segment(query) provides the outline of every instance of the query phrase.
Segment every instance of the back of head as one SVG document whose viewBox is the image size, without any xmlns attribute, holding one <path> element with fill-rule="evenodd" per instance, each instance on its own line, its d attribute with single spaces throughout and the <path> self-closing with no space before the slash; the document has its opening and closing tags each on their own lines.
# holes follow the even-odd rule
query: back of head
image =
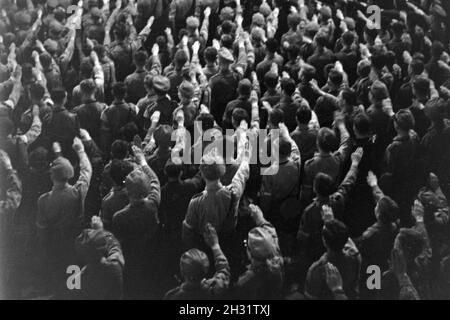
<svg viewBox="0 0 450 320">
<path fill-rule="evenodd" d="M 238 88 L 238 92 L 240 96 L 245 97 L 250 97 L 251 92 L 252 88 L 252 85 L 249 79 L 243 79 L 239 81 Z"/>
<path fill-rule="evenodd" d="M 111 163 L 109 174 L 115 185 L 120 187 L 124 185 L 125 185 L 125 180 L 129 173 L 133 171 L 133 166 L 130 162 L 122 160 L 114 159 L 113 159 Z"/>
<path fill-rule="evenodd" d="M 378 212 L 378 218 L 382 223 L 386 224 L 390 224 L 394 222 L 397 218 L 398 210 L 398 206 L 394 200 L 387 196 L 384 196 L 379 200 L 377 204 Z"/>
<path fill-rule="evenodd" d="M 173 178 L 177 179 L 182 171 L 182 164 L 178 163 L 175 163 L 170 159 L 169 158 L 164 167 L 164 172 L 169 179 L 172 178 Z"/>
<path fill-rule="evenodd" d="M 136 66 L 141 67 L 145 66 L 146 62 L 148 58 L 148 55 L 146 51 L 140 50 L 134 54 L 134 61 L 136 65 Z"/>
<path fill-rule="evenodd" d="M 430 95 L 430 81 L 426 78 L 421 76 L 414 79 L 413 86 L 415 96 L 420 99 L 421 98 L 427 100 L 429 100 L 428 99 Z"/>
<path fill-rule="evenodd" d="M 418 256 L 422 253 L 425 246 L 425 240 L 420 232 L 413 229 L 401 228 L 397 236 L 396 241 L 401 247 L 406 257 L 407 261 L 412 261 Z"/>
<path fill-rule="evenodd" d="M 298 124 L 308 125 L 312 117 L 312 113 L 311 109 L 307 106 L 303 104 L 300 104 L 296 112 L 296 119 Z"/>
<path fill-rule="evenodd" d="M 215 181 L 220 179 L 225 173 L 226 168 L 225 165 L 224 160 L 221 156 L 211 155 L 204 155 L 201 162 L 200 167 L 200 171 L 203 177 L 207 181 Z"/>
<path fill-rule="evenodd" d="M 337 142 L 336 133 L 335 135 L 334 131 L 329 128 L 325 127 L 324 127 L 319 130 L 317 138 L 317 145 L 321 150 L 325 152 L 329 152 L 333 151 L 336 146 Z"/>
<path fill-rule="evenodd" d="M 112 159 L 116 159 L 123 160 L 128 156 L 130 146 L 128 142 L 123 140 L 116 140 L 112 143 L 111 148 L 111 155 Z"/>
<path fill-rule="evenodd" d="M 264 77 L 264 83 L 266 87 L 271 89 L 275 89 L 278 83 L 278 75 L 274 72 L 270 72 L 270 71 L 266 73 Z"/>
<path fill-rule="evenodd" d="M 121 100 L 125 99 L 127 92 L 127 88 L 124 82 L 117 82 L 113 84 L 112 91 L 113 95 L 116 99 Z"/>
<path fill-rule="evenodd" d="M 283 110 L 282 110 L 279 108 L 274 108 L 276 109 L 272 109 L 269 113 L 269 122 L 273 127 L 277 128 L 279 124 L 285 121 L 285 116 Z"/>
<path fill-rule="evenodd" d="M 184 279 L 191 282 L 199 282 L 205 278 L 209 269 L 209 261 L 207 255 L 203 252 L 197 249 L 191 249 L 183 254 L 180 259 L 180 271 Z"/>
<path fill-rule="evenodd" d="M 293 95 L 296 89 L 295 81 L 293 79 L 289 78 L 284 78 L 280 80 L 280 89 L 284 91 L 286 95 L 291 96 Z"/>
<path fill-rule="evenodd" d="M 268 38 L 266 42 L 266 50 L 270 53 L 274 54 L 277 51 L 278 47 L 278 42 L 277 40 L 273 38 Z"/>
<path fill-rule="evenodd" d="M 217 58 L 218 53 L 216 48 L 212 47 L 207 47 L 204 52 L 204 55 L 205 61 L 210 62 L 214 62 L 218 59 Z"/>
<path fill-rule="evenodd" d="M 331 251 L 336 252 L 341 252 L 348 240 L 349 236 L 348 228 L 340 220 L 333 219 L 333 220 L 325 222 L 324 227 L 322 231 L 322 236 L 326 245 Z"/>
<path fill-rule="evenodd" d="M 437 59 L 439 59 L 443 53 L 444 51 L 444 47 L 442 43 L 442 42 L 436 40 L 432 43 L 431 52 L 433 57 Z"/>
<path fill-rule="evenodd" d="M 64 88 L 56 88 L 51 91 L 51 97 L 54 103 L 58 105 L 62 105 L 65 101 L 66 97 L 66 92 Z"/>
<path fill-rule="evenodd" d="M 397 112 L 394 116 L 394 122 L 398 128 L 404 131 L 408 131 L 412 129 L 414 129 L 415 124 L 415 120 L 413 115 L 409 109 L 402 109 Z"/>
<path fill-rule="evenodd" d="M 372 131 L 370 118 L 369 117 L 366 113 L 358 113 L 355 117 L 353 123 L 354 128 L 356 132 L 357 133 L 362 136 L 368 136 L 371 132 Z"/>
<path fill-rule="evenodd" d="M 94 79 L 84 79 L 80 84 L 80 89 L 83 95 L 88 96 L 90 96 L 94 94 L 96 90 L 96 86 L 94 81 L 92 80 Z"/>
<path fill-rule="evenodd" d="M 315 192 L 318 196 L 325 197 L 327 197 L 331 195 L 335 190 L 335 184 L 333 179 L 327 174 L 320 172 L 314 177 L 313 188 Z"/>
<path fill-rule="evenodd" d="M 62 183 L 66 182 L 72 178 L 73 178 L 74 174 L 74 170 L 72 165 L 69 160 L 63 157 L 57 157 L 52 163 L 50 169 L 51 178 L 53 182 L 57 182 Z"/>
<path fill-rule="evenodd" d="M 139 200 L 143 199 L 149 195 L 151 188 L 150 179 L 142 170 L 138 168 L 139 169 L 135 169 L 126 176 L 125 181 L 125 187 L 126 185 L 128 195 L 130 200 Z"/>
</svg>

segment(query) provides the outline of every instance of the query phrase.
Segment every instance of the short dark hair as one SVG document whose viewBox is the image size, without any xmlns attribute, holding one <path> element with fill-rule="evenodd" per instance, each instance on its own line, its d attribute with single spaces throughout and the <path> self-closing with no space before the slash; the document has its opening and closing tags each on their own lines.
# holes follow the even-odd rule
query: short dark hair
<svg viewBox="0 0 450 320">
<path fill-rule="evenodd" d="M 429 96 L 430 94 L 430 81 L 426 78 L 422 76 L 419 76 L 421 77 L 415 78 L 413 84 L 414 90 L 416 93 L 416 97 L 417 95 L 424 96 Z"/>
<path fill-rule="evenodd" d="M 250 119 L 247 111 L 241 108 L 235 108 L 232 113 L 232 120 L 239 125 L 242 120 L 246 120 L 248 123 Z"/>
<path fill-rule="evenodd" d="M 146 62 L 147 58 L 148 60 L 148 55 L 146 51 L 140 50 L 134 54 L 134 60 L 137 66 L 144 66 Z"/>
<path fill-rule="evenodd" d="M 342 90 L 342 98 L 348 105 L 355 106 L 357 103 L 357 96 L 356 92 L 353 89 L 346 87 Z"/>
<path fill-rule="evenodd" d="M 324 127 L 319 130 L 317 137 L 317 141 L 318 147 L 324 151 L 329 152 L 333 151 L 336 146 L 337 141 L 335 132 L 329 128 L 325 127 Z"/>
<path fill-rule="evenodd" d="M 355 39 L 355 35 L 354 33 L 350 31 L 347 31 L 343 33 L 342 38 L 344 44 L 348 46 L 349 46 L 354 43 Z"/>
<path fill-rule="evenodd" d="M 399 210 L 397 203 L 389 197 L 387 196 L 383 196 L 378 202 L 378 208 L 379 220 L 383 223 L 385 224 L 389 224 L 393 222 L 397 219 L 398 210 Z"/>
<path fill-rule="evenodd" d="M 96 88 L 95 82 L 91 79 L 86 79 L 80 82 L 80 89 L 83 95 L 91 95 L 95 92 Z"/>
<path fill-rule="evenodd" d="M 282 90 L 286 92 L 287 95 L 292 96 L 294 93 L 296 89 L 295 81 L 293 79 L 289 78 L 284 78 L 280 80 L 280 86 Z"/>
<path fill-rule="evenodd" d="M 290 141 L 283 137 L 280 137 L 278 146 L 279 148 L 279 155 L 282 156 L 288 156 L 291 154 L 292 146 Z"/>
<path fill-rule="evenodd" d="M 63 103 L 65 98 L 66 98 L 67 94 L 64 88 L 58 87 L 60 88 L 56 88 L 51 91 L 51 98 L 55 103 L 59 104 Z"/>
<path fill-rule="evenodd" d="M 115 98 L 120 99 L 124 99 L 127 93 L 127 88 L 124 82 L 117 82 L 115 83 L 114 83 L 112 88 L 112 92 Z"/>
<path fill-rule="evenodd" d="M 296 119 L 299 124 L 308 124 L 311 120 L 312 116 L 312 112 L 310 108 L 307 105 L 301 104 L 300 105 L 297 109 L 296 114 Z"/>
<path fill-rule="evenodd" d="M 371 58 L 371 62 L 373 67 L 379 70 L 386 66 L 386 55 L 383 53 L 379 52 L 375 52 L 372 56 Z"/>
<path fill-rule="evenodd" d="M 432 43 L 431 52 L 433 57 L 438 58 L 441 56 L 444 51 L 444 47 L 442 43 L 442 42 L 436 40 Z"/>
<path fill-rule="evenodd" d="M 133 165 L 127 161 L 117 159 L 113 159 L 110 166 L 109 174 L 111 178 L 115 185 L 119 186 L 123 186 L 125 184 L 125 180 L 128 174 L 133 171 Z"/>
<path fill-rule="evenodd" d="M 264 83 L 266 87 L 270 88 L 274 88 L 277 86 L 278 82 L 278 76 L 276 73 L 268 71 L 264 76 Z"/>
<path fill-rule="evenodd" d="M 335 219 L 330 220 L 332 221 L 326 221 L 323 228 L 322 233 L 323 238 L 326 244 L 330 250 L 334 252 L 338 252 L 342 250 L 347 242 L 349 237 L 348 229 L 344 223 Z"/>
<path fill-rule="evenodd" d="M 409 109 L 400 109 L 394 116 L 394 120 L 398 127 L 402 130 L 407 131 L 414 128 L 415 126 L 415 120 L 413 115 Z"/>
<path fill-rule="evenodd" d="M 111 146 L 111 156 L 113 159 L 117 159 L 122 160 L 128 155 L 130 144 L 126 141 L 118 139 L 113 142 Z"/>
<path fill-rule="evenodd" d="M 319 172 L 314 178 L 313 185 L 314 191 L 320 196 L 327 197 L 331 195 L 335 190 L 335 184 L 333 179 L 329 175 L 322 172 Z"/>
<path fill-rule="evenodd" d="M 315 40 L 318 46 L 323 47 L 325 47 L 328 43 L 328 35 L 324 33 L 321 32 L 316 35 Z"/>
<path fill-rule="evenodd" d="M 419 75 L 423 73 L 424 69 L 424 64 L 422 60 L 418 59 L 413 59 L 410 64 L 410 68 L 411 68 L 413 74 L 415 75 Z"/>
<path fill-rule="evenodd" d="M 169 158 L 164 167 L 164 172 L 168 178 L 178 178 L 180 174 L 182 171 L 182 164 L 177 164 L 171 161 Z"/>
<path fill-rule="evenodd" d="M 343 74 L 337 70 L 333 68 L 329 71 L 328 77 L 334 84 L 338 86 L 342 84 L 343 80 Z"/>
<path fill-rule="evenodd" d="M 284 111 L 279 108 L 274 108 L 276 109 L 272 109 L 269 113 L 269 117 L 270 121 L 274 126 L 278 126 L 278 124 L 284 122 Z"/>
<path fill-rule="evenodd" d="M 207 47 L 204 52 L 204 59 L 209 62 L 213 62 L 217 60 L 217 55 L 218 53 L 216 48 L 212 47 Z"/>
<path fill-rule="evenodd" d="M 357 114 L 354 119 L 353 124 L 356 130 L 362 135 L 368 135 L 371 131 L 371 122 L 369 117 L 366 113 L 362 112 L 362 113 Z"/>
<path fill-rule="evenodd" d="M 29 90 L 30 94 L 31 97 L 37 100 L 41 100 L 44 97 L 45 93 L 45 88 L 39 83 L 32 83 Z"/>
<path fill-rule="evenodd" d="M 202 129 L 205 131 L 214 128 L 214 120 L 215 122 L 214 116 L 209 113 L 201 113 L 196 117 L 196 121 L 200 121 L 202 124 Z"/>
</svg>

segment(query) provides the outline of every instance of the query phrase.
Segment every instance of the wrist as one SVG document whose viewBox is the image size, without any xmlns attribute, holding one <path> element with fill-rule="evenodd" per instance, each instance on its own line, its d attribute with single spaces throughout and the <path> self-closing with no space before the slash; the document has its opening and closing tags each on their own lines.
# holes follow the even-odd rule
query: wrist
<svg viewBox="0 0 450 320">
<path fill-rule="evenodd" d="M 211 248 L 212 251 L 217 251 L 221 250 L 220 245 L 217 243 L 216 243 L 212 245 Z"/>
</svg>

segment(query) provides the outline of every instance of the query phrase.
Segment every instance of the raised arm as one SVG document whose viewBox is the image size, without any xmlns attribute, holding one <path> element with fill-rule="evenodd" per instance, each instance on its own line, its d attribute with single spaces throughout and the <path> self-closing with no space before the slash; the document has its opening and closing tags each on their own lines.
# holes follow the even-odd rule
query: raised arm
<svg viewBox="0 0 450 320">
<path fill-rule="evenodd" d="M 10 158 L 6 152 L 0 149 L 0 164 L 6 172 L 6 177 L 5 181 L 6 185 L 6 195 L 5 199 L 0 201 L 0 207 L 2 215 L 9 215 L 13 214 L 15 210 L 19 207 L 22 197 L 21 183 L 17 174 L 13 169 Z"/>
<path fill-rule="evenodd" d="M 88 157 L 85 151 L 84 143 L 77 137 L 74 138 L 73 147 L 74 151 L 78 154 L 79 162 L 80 169 L 79 178 L 75 185 L 79 192 L 83 200 L 85 198 L 89 187 L 92 175 L 92 167 Z"/>
<path fill-rule="evenodd" d="M 158 207 L 160 203 L 161 197 L 161 192 L 160 183 L 156 174 L 148 165 L 145 159 L 144 152 L 137 146 L 133 145 L 132 150 L 138 164 L 143 172 L 147 175 L 150 180 L 150 190 L 148 195 L 146 199 L 154 203 L 155 206 Z"/>
</svg>

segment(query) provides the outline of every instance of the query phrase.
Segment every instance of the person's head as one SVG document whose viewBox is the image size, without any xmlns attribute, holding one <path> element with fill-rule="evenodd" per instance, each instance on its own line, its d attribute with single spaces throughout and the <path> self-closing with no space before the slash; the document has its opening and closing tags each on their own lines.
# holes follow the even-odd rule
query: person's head
<svg viewBox="0 0 450 320">
<path fill-rule="evenodd" d="M 399 38 L 401 37 L 405 29 L 405 26 L 403 22 L 397 21 L 392 24 L 392 29 L 391 27 L 394 37 Z"/>
<path fill-rule="evenodd" d="M 330 251 L 336 253 L 341 253 L 344 247 L 348 240 L 349 236 L 348 228 L 346 227 L 344 223 L 338 220 L 334 219 L 325 222 L 322 232 L 322 237 L 325 247 Z"/>
<path fill-rule="evenodd" d="M 200 24 L 199 20 L 197 17 L 191 16 L 186 19 L 186 28 L 190 34 L 193 34 L 198 28 Z"/>
<path fill-rule="evenodd" d="M 278 147 L 279 151 L 280 161 L 282 161 L 290 157 L 291 153 L 292 146 L 290 141 L 284 137 L 280 137 L 278 141 Z"/>
<path fill-rule="evenodd" d="M 270 71 L 266 73 L 264 77 L 264 84 L 266 88 L 271 90 L 275 90 L 278 83 L 278 75 L 274 72 L 270 72 Z"/>
<path fill-rule="evenodd" d="M 112 93 L 115 99 L 120 101 L 125 99 L 127 92 L 127 88 L 125 83 L 121 82 L 116 82 L 115 84 L 114 82 L 112 89 Z"/>
<path fill-rule="evenodd" d="M 394 222 L 397 218 L 398 210 L 398 206 L 394 200 L 393 200 L 388 196 L 383 196 L 377 203 L 375 208 L 374 210 L 377 220 L 383 224 L 388 225 Z"/>
<path fill-rule="evenodd" d="M 133 140 L 135 136 L 139 134 L 139 130 L 135 122 L 128 122 L 119 129 L 118 135 L 119 139 L 121 139 L 123 140 L 131 143 Z"/>
<path fill-rule="evenodd" d="M 49 153 L 47 149 L 43 147 L 39 147 L 30 152 L 29 157 L 29 167 L 39 172 L 44 172 L 48 170 L 50 163 Z"/>
<path fill-rule="evenodd" d="M 111 157 L 112 159 L 123 160 L 128 157 L 129 153 L 130 144 L 127 141 L 118 139 L 113 142 L 111 146 Z"/>
<path fill-rule="evenodd" d="M 169 92 L 170 88 L 170 80 L 166 77 L 159 75 L 153 77 L 153 89 L 155 93 L 159 96 L 164 96 Z"/>
<path fill-rule="evenodd" d="M 271 233 L 267 229 L 260 227 L 255 227 L 249 231 L 248 235 L 247 244 L 247 254 L 252 263 L 258 262 L 263 263 L 273 258 L 277 255 L 278 247 L 276 241 Z"/>
<path fill-rule="evenodd" d="M 402 250 L 404 254 L 406 260 L 408 264 L 412 263 L 423 251 L 425 247 L 425 240 L 421 233 L 413 229 L 401 228 L 396 238 L 394 243 L 394 247 Z"/>
<path fill-rule="evenodd" d="M 314 177 L 313 184 L 313 189 L 315 194 L 320 197 L 325 198 L 329 197 L 334 191 L 335 193 L 335 184 L 333 179 L 327 174 L 320 172 Z"/>
<path fill-rule="evenodd" d="M 96 86 L 94 80 L 92 79 L 84 79 L 80 84 L 80 88 L 82 95 L 82 99 L 85 100 L 94 98 L 96 90 Z"/>
<path fill-rule="evenodd" d="M 219 17 L 222 24 L 226 21 L 230 22 L 234 20 L 234 11 L 231 7 L 227 6 L 221 9 Z"/>
<path fill-rule="evenodd" d="M 181 49 L 180 49 L 176 51 L 174 58 L 174 63 L 175 67 L 177 70 L 181 70 L 188 60 L 188 59 L 187 55 L 185 51 Z"/>
<path fill-rule="evenodd" d="M 301 18 L 299 14 L 297 13 L 290 13 L 288 16 L 287 20 L 289 28 L 290 28 L 293 30 L 297 30 L 298 25 L 300 24 Z"/>
<path fill-rule="evenodd" d="M 180 179 L 183 172 L 182 169 L 182 164 L 180 163 L 176 163 L 169 159 L 166 163 L 164 167 L 164 172 L 169 181 L 177 181 Z"/>
<path fill-rule="evenodd" d="M 97 44 L 94 46 L 94 50 L 97 54 L 100 60 L 104 59 L 106 55 L 106 50 L 104 45 L 100 44 Z"/>
<path fill-rule="evenodd" d="M 237 90 L 240 97 L 243 98 L 248 99 L 250 96 L 252 88 L 252 85 L 250 81 L 250 80 L 246 79 L 246 78 L 239 81 Z"/>
<path fill-rule="evenodd" d="M 278 48 L 278 41 L 274 38 L 269 38 L 266 42 L 266 53 L 271 54 L 275 54 Z"/>
<path fill-rule="evenodd" d="M 180 272 L 182 277 L 185 282 L 192 283 L 200 283 L 206 276 L 208 272 L 209 268 L 209 263 L 208 256 L 203 252 L 197 249 L 191 249 L 182 254 L 180 261 Z"/>
<path fill-rule="evenodd" d="M 271 110 L 268 115 L 268 121 L 267 125 L 269 129 L 274 129 L 278 128 L 280 123 L 284 122 L 285 118 L 283 110 L 282 110 L 279 108 L 275 108 Z"/>
<path fill-rule="evenodd" d="M 50 177 L 54 185 L 55 184 L 64 184 L 68 182 L 74 175 L 74 170 L 72 165 L 69 160 L 65 158 L 60 156 L 53 161 L 50 167 Z"/>
<path fill-rule="evenodd" d="M 296 121 L 298 125 L 308 125 L 311 120 L 312 116 L 312 112 L 310 108 L 307 106 L 303 104 L 300 104 L 296 112 Z"/>
<path fill-rule="evenodd" d="M 194 96 L 195 90 L 194 86 L 191 82 L 184 80 L 180 85 L 178 89 L 178 96 L 182 104 L 186 104 L 190 102 Z"/>
<path fill-rule="evenodd" d="M 431 51 L 432 57 L 436 59 L 440 59 L 444 51 L 444 47 L 442 43 L 442 42 L 435 40 L 432 44 Z"/>
<path fill-rule="evenodd" d="M 372 131 L 370 118 L 369 117 L 366 113 L 358 113 L 355 117 L 353 123 L 353 130 L 355 134 L 356 138 L 362 138 L 370 136 Z"/>
<path fill-rule="evenodd" d="M 385 99 L 389 97 L 389 92 L 386 86 L 382 81 L 376 80 L 372 85 L 369 92 L 369 99 L 372 104 L 381 104 L 381 102 Z"/>
<path fill-rule="evenodd" d="M 324 153 L 329 153 L 333 151 L 335 149 L 337 142 L 336 134 L 330 128 L 324 127 L 319 130 L 317 137 L 317 146 L 319 150 L 320 151 Z"/>
<path fill-rule="evenodd" d="M 113 182 L 116 187 L 123 187 L 125 184 L 126 176 L 134 170 L 133 166 L 130 162 L 122 160 L 116 159 L 112 159 L 110 167 L 109 174 Z"/>
<path fill-rule="evenodd" d="M 208 183 L 209 182 L 217 182 L 225 173 L 226 168 L 225 165 L 224 160 L 221 156 L 213 155 L 208 154 L 203 156 L 200 166 L 200 171 L 204 180 Z"/>
<path fill-rule="evenodd" d="M 214 128 L 214 120 L 215 122 L 214 116 L 209 113 L 201 113 L 196 117 L 195 121 L 202 124 L 202 130 L 205 131 Z"/>
<path fill-rule="evenodd" d="M 143 50 L 138 50 L 134 55 L 134 62 L 137 68 L 144 68 L 145 65 L 148 58 L 148 56 L 147 52 Z"/>
<path fill-rule="evenodd" d="M 376 52 L 372 55 L 371 60 L 371 64 L 374 69 L 378 70 L 382 70 L 386 65 L 386 56 L 384 53 L 380 52 Z"/>
<path fill-rule="evenodd" d="M 294 61 L 298 58 L 300 51 L 300 47 L 294 44 L 295 45 L 291 45 L 287 48 L 287 52 L 289 60 Z"/>
<path fill-rule="evenodd" d="M 128 35 L 128 31 L 126 25 L 123 23 L 116 23 L 114 31 L 114 34 L 117 39 L 117 40 L 122 41 L 126 39 Z"/>
<path fill-rule="evenodd" d="M 92 78 L 93 72 L 93 65 L 90 58 L 86 58 L 82 60 L 80 64 L 80 75 L 82 79 L 87 79 Z"/>
<path fill-rule="evenodd" d="M 333 88 L 337 88 L 341 86 L 343 81 L 343 74 L 334 68 L 332 68 L 328 74 L 328 85 L 332 87 Z"/>
<path fill-rule="evenodd" d="M 415 124 L 415 120 L 413 115 L 409 109 L 402 109 L 397 112 L 393 117 L 394 121 L 394 126 L 397 132 L 400 133 L 408 133 L 410 129 L 411 130 L 414 129 Z"/>
<path fill-rule="evenodd" d="M 354 109 L 352 108 L 357 105 L 357 95 L 356 93 L 353 89 L 346 87 L 339 93 L 338 97 L 339 101 L 339 106 L 342 110 L 346 111 L 350 111 Z"/>
<path fill-rule="evenodd" d="M 293 95 L 296 89 L 295 81 L 293 79 L 289 78 L 284 78 L 280 80 L 280 86 L 282 94 L 289 97 Z"/>
<path fill-rule="evenodd" d="M 396 62 L 396 56 L 394 52 L 390 50 L 386 52 L 386 65 L 389 70 L 392 70 L 393 67 Z"/>
<path fill-rule="evenodd" d="M 29 95 L 31 100 L 33 104 L 39 104 L 40 102 L 43 98 L 45 94 L 45 89 L 42 84 L 38 83 L 32 83 L 29 89 Z"/>
<path fill-rule="evenodd" d="M 232 113 L 231 119 L 232 121 L 233 128 L 238 128 L 242 120 L 246 120 L 248 124 L 250 122 L 250 118 L 247 111 L 245 109 L 241 108 L 235 108 Z"/>
<path fill-rule="evenodd" d="M 216 62 L 217 61 L 217 57 L 218 53 L 216 48 L 212 47 L 207 47 L 204 52 L 204 58 L 206 62 L 211 64 Z"/>
<path fill-rule="evenodd" d="M 220 43 L 222 47 L 227 49 L 231 51 L 229 52 L 234 52 L 234 39 L 232 35 L 230 34 L 222 34 L 220 38 Z"/>
<path fill-rule="evenodd" d="M 424 65 L 423 60 L 415 59 L 413 59 L 409 65 L 408 68 L 408 73 L 411 77 L 415 76 L 420 75 L 423 73 L 424 69 Z"/>
<path fill-rule="evenodd" d="M 147 197 L 151 190 L 151 183 L 149 178 L 139 167 L 128 174 L 125 179 L 125 185 L 127 189 L 127 192 L 130 202 L 142 200 Z"/>
<path fill-rule="evenodd" d="M 222 22 L 221 27 L 221 35 L 228 34 L 226 35 L 231 35 L 235 26 L 233 22 L 229 20 L 226 20 Z"/>
<path fill-rule="evenodd" d="M 44 70 L 48 70 L 50 67 L 52 63 L 52 57 L 48 52 L 44 52 L 39 55 L 39 59 Z"/>
<path fill-rule="evenodd" d="M 328 42 L 328 36 L 327 34 L 323 32 L 319 32 L 315 37 L 315 43 L 317 47 L 317 48 L 321 49 L 325 48 Z"/>
<path fill-rule="evenodd" d="M 425 103 L 430 97 L 430 81 L 426 78 L 422 76 L 415 78 L 413 84 L 413 93 L 414 97 L 420 101 Z"/>
<path fill-rule="evenodd" d="M 300 71 L 299 78 L 303 83 L 310 83 L 308 82 L 315 78 L 316 74 L 316 68 L 313 66 L 309 64 L 304 64 L 301 69 Z"/>
<path fill-rule="evenodd" d="M 344 46 L 349 47 L 355 42 L 355 36 L 354 32 L 348 31 L 347 31 L 342 35 L 342 39 Z"/>
<path fill-rule="evenodd" d="M 359 77 L 367 77 L 370 73 L 371 68 L 371 64 L 369 61 L 364 59 L 365 60 L 360 60 L 357 65 L 357 73 Z"/>
<path fill-rule="evenodd" d="M 262 28 L 265 29 L 265 20 L 264 16 L 260 13 L 259 12 L 254 14 L 253 13 L 252 20 L 252 26 L 257 26 Z"/>
<path fill-rule="evenodd" d="M 431 100 L 427 102 L 425 109 L 425 113 L 427 117 L 433 124 L 433 125 L 438 126 L 441 130 L 443 127 L 443 121 L 446 116 L 446 102 L 443 100 L 439 98 L 440 99 L 431 99 Z"/>
<path fill-rule="evenodd" d="M 51 91 L 51 98 L 55 104 L 56 105 L 60 106 L 64 106 L 67 100 L 67 94 L 64 88 L 56 88 Z"/>
</svg>

